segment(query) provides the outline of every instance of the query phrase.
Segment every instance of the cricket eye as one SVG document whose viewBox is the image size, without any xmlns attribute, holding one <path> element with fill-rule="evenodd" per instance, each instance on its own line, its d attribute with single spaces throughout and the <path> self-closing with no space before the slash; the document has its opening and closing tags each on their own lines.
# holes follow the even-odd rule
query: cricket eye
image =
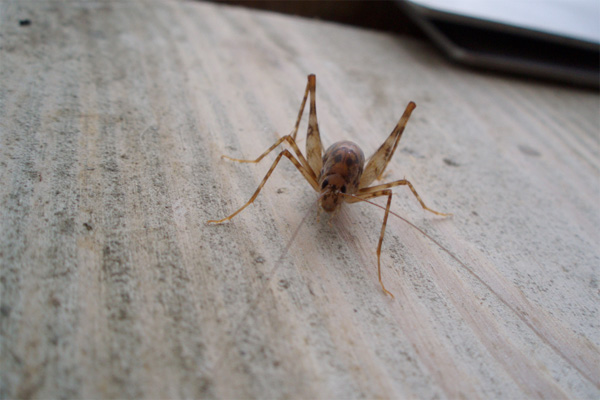
<svg viewBox="0 0 600 400">
<path fill-rule="evenodd" d="M 326 186 L 327 188 L 328 183 L 329 183 L 327 179 L 325 179 L 322 184 L 321 189 L 325 189 Z"/>
<path fill-rule="evenodd" d="M 346 193 L 346 185 L 343 185 L 340 190 L 342 193 Z"/>
</svg>

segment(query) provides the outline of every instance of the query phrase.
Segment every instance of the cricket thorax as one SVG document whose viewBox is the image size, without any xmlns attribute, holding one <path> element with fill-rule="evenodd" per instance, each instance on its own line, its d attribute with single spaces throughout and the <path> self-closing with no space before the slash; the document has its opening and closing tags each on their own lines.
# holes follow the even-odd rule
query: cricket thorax
<svg viewBox="0 0 600 400">
<path fill-rule="evenodd" d="M 326 211 L 331 212 L 336 210 L 346 198 L 340 193 L 347 194 L 353 194 L 357 192 L 359 183 L 363 170 L 365 161 L 363 152 L 355 143 L 348 141 L 341 141 L 334 144 L 328 148 L 323 157 L 323 167 L 319 175 L 320 197 L 319 201 L 322 208 Z"/>
</svg>

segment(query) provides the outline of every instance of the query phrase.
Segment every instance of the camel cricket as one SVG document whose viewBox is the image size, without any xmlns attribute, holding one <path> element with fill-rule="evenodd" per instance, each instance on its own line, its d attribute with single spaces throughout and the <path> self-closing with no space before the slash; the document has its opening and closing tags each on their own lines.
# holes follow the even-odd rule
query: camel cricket
<svg viewBox="0 0 600 400">
<path fill-rule="evenodd" d="M 255 160 L 245 160 L 222 156 L 232 161 L 246 163 L 258 163 L 281 143 L 288 142 L 296 156 L 286 149 L 280 152 L 255 192 L 247 203 L 230 215 L 220 220 L 208 220 L 208 224 L 220 224 L 233 218 L 254 201 L 281 159 L 286 156 L 296 167 L 308 182 L 319 194 L 318 201 L 320 208 L 329 213 L 336 212 L 344 202 L 353 203 L 387 195 L 387 203 L 377 249 L 378 278 L 384 293 L 394 297 L 384 286 L 381 275 L 380 254 L 392 198 L 391 188 L 404 185 L 408 186 L 423 208 L 437 215 L 444 216 L 452 215 L 438 212 L 427 207 L 411 183 L 406 179 L 370 186 L 375 180 L 381 178 L 397 147 L 410 115 L 416 107 L 414 102 L 410 101 L 397 125 L 387 139 L 369 159 L 365 167 L 365 158 L 362 150 L 352 141 L 341 141 L 333 144 L 324 153 L 318 127 L 315 98 L 316 86 L 316 77 L 312 73 L 308 78 L 308 82 L 295 126 L 291 134 L 281 138 Z M 310 108 L 306 144 L 306 158 L 302 153 L 296 143 L 297 132 L 309 93 L 310 93 Z"/>
</svg>

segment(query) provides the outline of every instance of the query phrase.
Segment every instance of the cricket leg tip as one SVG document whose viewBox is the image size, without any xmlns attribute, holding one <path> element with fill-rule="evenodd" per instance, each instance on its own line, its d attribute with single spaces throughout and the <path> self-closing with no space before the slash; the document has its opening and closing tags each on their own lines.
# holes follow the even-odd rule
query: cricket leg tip
<svg viewBox="0 0 600 400">
<path fill-rule="evenodd" d="M 389 295 L 392 299 L 395 299 L 395 297 L 391 292 L 387 290 L 383 284 L 383 283 L 380 282 L 382 290 L 383 291 L 385 295 Z"/>
<path fill-rule="evenodd" d="M 451 213 L 444 213 L 440 212 L 427 208 L 427 210 L 439 216 L 444 217 L 450 217 L 454 215 Z"/>
<path fill-rule="evenodd" d="M 221 159 L 225 159 L 230 161 L 239 162 L 247 162 L 246 160 L 242 160 L 231 157 L 227 155 L 221 155 Z"/>
</svg>

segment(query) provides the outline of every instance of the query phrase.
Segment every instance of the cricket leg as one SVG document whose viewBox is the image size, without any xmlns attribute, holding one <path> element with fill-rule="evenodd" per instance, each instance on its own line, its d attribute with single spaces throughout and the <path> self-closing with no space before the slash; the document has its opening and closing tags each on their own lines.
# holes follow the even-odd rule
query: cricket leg
<svg viewBox="0 0 600 400">
<path fill-rule="evenodd" d="M 389 295 L 394 299 L 394 295 L 386 289 L 384 285 L 382 280 L 380 259 L 381 253 L 381 249 L 385 232 L 386 227 L 390 209 L 392 197 L 393 192 L 389 189 L 384 189 L 386 190 L 382 190 L 370 193 L 362 194 L 357 194 L 347 199 L 348 203 L 352 203 L 377 197 L 388 196 L 387 206 L 386 207 L 381 230 L 378 244 L 377 249 L 377 255 L 378 277 L 380 283 L 384 293 Z"/>
<path fill-rule="evenodd" d="M 245 163 L 258 163 L 267 155 L 283 142 L 287 142 L 291 146 L 303 167 L 307 169 L 307 170 L 314 180 L 318 179 L 315 171 L 313 171 L 308 162 L 301 152 L 294 139 L 290 134 L 279 139 L 270 147 L 262 154 L 257 158 L 253 160 L 241 159 L 233 158 L 226 155 L 222 155 L 221 158 L 236 162 Z"/>
<path fill-rule="evenodd" d="M 320 138 L 316 110 L 316 76 L 312 74 L 308 76 L 308 83 L 307 87 L 310 94 L 310 105 L 309 118 L 307 132 L 306 151 L 308 162 L 312 170 L 319 176 L 322 166 L 323 146 Z"/>
<path fill-rule="evenodd" d="M 366 166 L 360 181 L 359 183 L 359 187 L 367 187 L 376 179 L 381 179 L 384 171 L 392 157 L 397 147 L 409 118 L 412 112 L 416 107 L 415 103 L 411 101 L 407 106 L 403 114 L 398 123 L 388 138 L 370 158 Z"/>
<path fill-rule="evenodd" d="M 315 75 L 309 75 L 307 84 L 302 102 L 300 108 L 294 128 L 292 132 L 289 136 L 290 136 L 295 140 L 300 123 L 308 96 L 311 86 L 311 81 L 310 77 Z M 314 86 L 314 80 L 313 82 L 313 88 Z"/>
<path fill-rule="evenodd" d="M 423 209 L 424 209 L 437 215 L 444 216 L 449 216 L 453 214 L 443 213 L 434 210 L 425 205 L 425 204 L 417 192 L 414 187 L 408 180 L 403 179 L 394 182 L 383 184 L 365 188 L 359 189 L 357 194 L 359 197 L 367 194 L 380 192 L 381 190 L 404 185 L 408 186 L 421 205 Z"/>
<path fill-rule="evenodd" d="M 309 75 L 307 84 L 303 98 L 297 118 L 295 125 L 292 131 L 289 135 L 282 137 L 266 151 L 260 156 L 255 160 L 244 160 L 232 158 L 228 156 L 224 155 L 221 157 L 234 161 L 248 163 L 257 163 L 269 153 L 276 147 L 284 141 L 289 140 L 285 138 L 291 138 L 291 139 L 295 145 L 296 137 L 303 113 L 308 96 L 311 86 L 314 94 L 315 82 L 314 75 Z M 313 77 L 311 85 L 311 76 Z"/>
<path fill-rule="evenodd" d="M 319 176 L 322 165 L 322 159 L 323 149 L 320 137 L 316 112 L 316 76 L 312 74 L 308 76 L 308 80 L 304 95 L 295 125 L 292 133 L 279 139 L 271 147 L 255 160 L 247 160 L 237 159 L 225 155 L 221 156 L 232 161 L 247 163 L 257 163 L 280 144 L 286 140 L 292 147 L 303 165 L 310 169 L 316 180 Z M 296 143 L 296 136 L 309 93 L 310 93 L 310 103 L 309 120 L 307 132 L 307 141 L 306 145 L 307 157 L 303 156 Z"/>
<path fill-rule="evenodd" d="M 219 224 L 231 219 L 245 209 L 248 205 L 252 204 L 260 192 L 274 170 L 283 156 L 287 157 L 296 167 L 302 174 L 312 187 L 318 190 L 318 184 L 306 168 L 285 148 L 277 157 L 255 192 L 248 202 L 232 214 L 220 220 L 210 220 L 206 222 L 209 224 Z"/>
<path fill-rule="evenodd" d="M 231 161 L 242 163 L 257 163 L 259 162 L 267 155 L 283 142 L 287 140 L 287 139 L 291 137 L 289 135 L 280 138 L 270 147 L 263 153 L 260 156 L 253 160 L 247 159 L 239 159 L 235 158 L 225 155 L 221 155 L 222 160 L 223 159 L 227 159 Z"/>
</svg>

